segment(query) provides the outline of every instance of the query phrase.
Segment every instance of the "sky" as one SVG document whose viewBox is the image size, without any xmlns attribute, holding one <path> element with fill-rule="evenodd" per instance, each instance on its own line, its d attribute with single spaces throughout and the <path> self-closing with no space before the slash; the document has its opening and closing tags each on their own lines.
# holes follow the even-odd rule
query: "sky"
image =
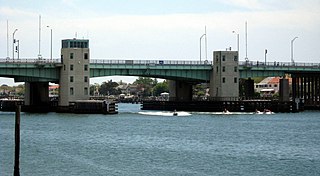
<svg viewBox="0 0 320 176">
<path fill-rule="evenodd" d="M 60 58 L 61 40 L 71 38 L 90 39 L 90 51 L 91 59 L 95 59 L 176 60 L 200 60 L 200 38 L 206 31 L 207 39 L 207 59 L 205 55 L 204 39 L 202 41 L 202 60 L 212 60 L 212 52 L 229 48 L 237 50 L 237 33 L 240 38 L 239 60 L 244 60 L 247 51 L 247 58 L 252 61 L 264 61 L 265 48 L 267 51 L 267 61 L 290 62 L 291 58 L 291 39 L 298 37 L 294 42 L 294 62 L 311 62 L 320 63 L 320 0 L 314 0 L 189 0 L 98 0 L 94 1 L 80 0 L 15 0 L 0 0 L 0 58 L 12 57 L 12 35 L 14 30 L 18 29 L 14 37 L 20 41 L 20 58 L 36 58 L 39 53 L 39 15 L 41 15 L 41 31 L 40 54 L 45 58 L 50 58 L 50 30 L 53 30 L 53 58 Z M 114 79 L 132 83 L 133 77 L 106 77 L 91 79 L 91 83 Z M 12 79 L 0 79 L 0 84 L 7 83 L 12 83 Z M 9 50 L 7 50 L 7 22 L 8 20 Z M 245 25 L 247 21 L 247 48 L 245 37 Z"/>
</svg>

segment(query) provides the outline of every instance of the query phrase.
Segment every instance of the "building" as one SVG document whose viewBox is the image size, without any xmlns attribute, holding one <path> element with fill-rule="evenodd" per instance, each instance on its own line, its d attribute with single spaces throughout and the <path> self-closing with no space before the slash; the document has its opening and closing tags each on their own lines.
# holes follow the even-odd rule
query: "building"
<svg viewBox="0 0 320 176">
<path fill-rule="evenodd" d="M 280 87 L 280 83 L 281 77 L 268 77 L 264 79 L 259 83 L 255 83 L 254 88 L 255 86 L 255 92 L 256 92 L 260 93 L 261 97 L 272 97 L 274 94 L 279 93 Z M 289 88 L 292 83 L 292 79 L 290 78 L 288 78 L 289 84 Z"/>
<path fill-rule="evenodd" d="M 218 100 L 225 101 L 234 100 L 238 100 L 239 96 L 239 80 L 238 57 L 238 52 L 236 51 L 214 51 L 213 56 L 213 74 L 210 83 L 211 84 L 210 95 L 213 99 Z"/>
<path fill-rule="evenodd" d="M 90 59 L 89 44 L 89 40 L 67 39 L 62 41 L 61 57 L 62 67 L 60 73 L 60 77 L 59 106 L 69 106 L 69 103 L 78 100 L 89 100 L 89 93 L 90 64 L 89 63 Z"/>
</svg>

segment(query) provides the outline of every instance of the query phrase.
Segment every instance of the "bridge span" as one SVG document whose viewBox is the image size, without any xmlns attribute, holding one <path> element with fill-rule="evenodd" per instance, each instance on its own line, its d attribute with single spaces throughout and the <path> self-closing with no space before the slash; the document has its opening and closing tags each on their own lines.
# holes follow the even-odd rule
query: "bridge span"
<svg viewBox="0 0 320 176">
<path fill-rule="evenodd" d="M 212 62 L 208 61 L 189 61 L 167 60 L 122 60 L 100 59 L 90 59 L 90 78 L 108 76 L 138 76 L 158 78 L 173 80 L 177 80 L 193 82 L 206 82 L 210 81 L 210 76 L 214 68 Z M 30 82 L 34 81 L 45 82 L 51 82 L 58 83 L 60 76 L 60 70 L 62 66 L 61 59 L 45 59 L 41 60 L 28 58 L 28 59 L 11 60 L 5 59 L 0 59 L 0 77 L 5 77 L 14 78 L 16 82 Z M 320 63 L 297 63 L 293 64 L 289 62 L 267 62 L 267 63 L 256 61 L 239 61 L 239 68 L 240 78 L 259 77 L 283 76 L 287 74 L 305 73 L 316 74 L 320 74 Z"/>
</svg>

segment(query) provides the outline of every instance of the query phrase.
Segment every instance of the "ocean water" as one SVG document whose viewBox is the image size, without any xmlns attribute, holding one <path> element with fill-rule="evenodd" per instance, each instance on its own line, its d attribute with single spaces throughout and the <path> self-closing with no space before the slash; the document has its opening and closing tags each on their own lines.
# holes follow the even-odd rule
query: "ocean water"
<svg viewBox="0 0 320 176">
<path fill-rule="evenodd" d="M 115 175 L 154 176 L 163 175 L 167 176 L 184 175 L 210 176 L 215 175 L 261 175 L 265 176 L 286 175 L 299 175 L 316 176 L 320 175 L 320 111 L 310 111 L 292 114 L 281 113 L 272 115 L 191 113 L 185 116 L 175 116 L 161 115 L 162 112 L 156 112 L 140 113 L 140 105 L 134 104 L 119 104 L 119 115 L 84 115 L 47 113 L 49 114 L 35 114 L 21 113 L 21 137 L 20 174 L 26 176 L 94 176 Z M 0 112 L 0 176 L 13 176 L 14 160 L 14 113 Z"/>
</svg>

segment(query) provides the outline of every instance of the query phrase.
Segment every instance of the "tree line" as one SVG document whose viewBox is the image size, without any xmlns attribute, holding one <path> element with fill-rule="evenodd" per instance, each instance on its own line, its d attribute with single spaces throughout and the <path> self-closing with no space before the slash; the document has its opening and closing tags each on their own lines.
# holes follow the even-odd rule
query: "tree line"
<svg viewBox="0 0 320 176">
<path fill-rule="evenodd" d="M 160 96 L 161 93 L 165 92 L 169 92 L 168 83 L 165 79 L 163 82 L 159 82 L 156 78 L 154 79 L 146 77 L 138 77 L 132 84 L 128 84 L 121 81 L 119 82 L 115 82 L 111 80 L 106 81 L 101 83 L 102 84 L 94 84 L 90 85 L 90 95 L 95 95 L 104 96 L 113 95 L 117 96 L 121 94 L 127 94 L 140 96 L 144 97 L 151 96 Z"/>
</svg>

